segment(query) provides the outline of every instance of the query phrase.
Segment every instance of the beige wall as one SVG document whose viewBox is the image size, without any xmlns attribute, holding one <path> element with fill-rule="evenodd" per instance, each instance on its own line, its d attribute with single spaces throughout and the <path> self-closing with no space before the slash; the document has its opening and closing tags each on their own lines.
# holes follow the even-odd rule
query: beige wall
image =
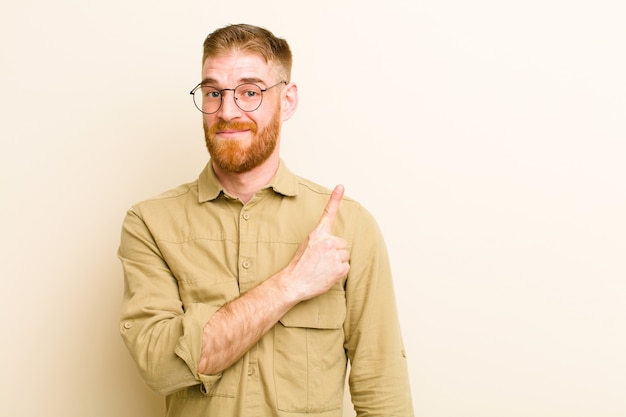
<svg viewBox="0 0 626 417">
<path fill-rule="evenodd" d="M 0 5 L 1 155 L 2 288 L 0 357 L 3 383 L 0 408 L 5 416 L 132 417 L 160 416 L 163 400 L 148 391 L 138 377 L 118 335 L 116 323 L 122 289 L 121 269 L 115 255 L 123 213 L 132 203 L 195 177 L 206 161 L 199 116 L 186 92 L 199 80 L 201 41 L 214 27 L 241 21 L 263 25 L 290 40 L 295 54 L 294 78 L 300 85 L 301 107 L 285 128 L 283 154 L 291 169 L 328 186 L 343 181 L 349 194 L 370 207 L 384 231 L 393 263 L 417 415 L 433 417 L 626 416 L 626 264 L 626 184 L 626 54 L 626 7 L 624 1 L 384 1 L 328 1 L 300 3 L 289 1 L 61 1 L 25 0 Z"/>
</svg>

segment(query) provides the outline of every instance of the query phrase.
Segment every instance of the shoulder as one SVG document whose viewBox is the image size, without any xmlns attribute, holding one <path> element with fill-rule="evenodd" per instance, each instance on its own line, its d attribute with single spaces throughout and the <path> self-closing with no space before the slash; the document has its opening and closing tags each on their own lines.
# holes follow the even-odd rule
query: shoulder
<svg viewBox="0 0 626 417">
<path fill-rule="evenodd" d="M 344 195 L 340 205 L 338 215 L 336 221 L 337 226 L 347 232 L 355 233 L 359 229 L 377 228 L 376 221 L 368 209 L 355 199 L 348 195 Z M 298 177 L 298 197 L 303 205 L 313 208 L 315 214 L 320 216 L 332 193 L 332 189 L 302 177 Z"/>
<path fill-rule="evenodd" d="M 305 178 L 297 176 L 297 187 L 298 191 L 297 195 L 300 200 L 309 203 L 323 204 L 322 209 L 328 201 L 332 192 L 332 189 Z M 341 204 L 341 208 L 345 210 L 349 209 L 354 210 L 361 207 L 360 203 L 348 195 L 344 195 Z"/>
<path fill-rule="evenodd" d="M 131 210 L 144 213 L 168 211 L 176 207 L 187 205 L 194 202 L 198 203 L 198 182 L 196 179 L 195 181 L 182 184 L 176 187 L 165 191 L 146 199 L 139 201 L 132 206 Z"/>
<path fill-rule="evenodd" d="M 316 197 L 325 201 L 326 202 L 332 193 L 332 189 L 302 177 L 297 176 L 298 186 L 298 195 L 302 195 L 303 197 L 316 198 Z M 342 202 L 352 206 L 360 206 L 360 203 L 355 200 L 348 195 L 344 195 Z"/>
</svg>

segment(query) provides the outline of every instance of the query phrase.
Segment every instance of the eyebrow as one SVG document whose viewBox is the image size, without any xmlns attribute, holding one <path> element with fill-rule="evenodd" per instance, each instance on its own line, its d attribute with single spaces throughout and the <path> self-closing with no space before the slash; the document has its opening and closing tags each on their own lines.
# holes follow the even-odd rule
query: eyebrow
<svg viewBox="0 0 626 417">
<path fill-rule="evenodd" d="M 243 78 L 239 79 L 238 83 L 241 84 L 247 83 L 262 84 L 262 87 L 266 85 L 265 81 L 257 77 L 246 77 L 248 78 Z M 204 78 L 201 83 L 203 85 L 215 85 L 219 84 L 216 79 L 210 78 Z"/>
</svg>

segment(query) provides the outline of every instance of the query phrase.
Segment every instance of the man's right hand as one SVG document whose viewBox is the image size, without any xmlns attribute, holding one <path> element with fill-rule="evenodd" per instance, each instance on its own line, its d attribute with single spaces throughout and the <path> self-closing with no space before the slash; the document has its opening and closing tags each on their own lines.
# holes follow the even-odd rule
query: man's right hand
<svg viewBox="0 0 626 417">
<path fill-rule="evenodd" d="M 350 267 L 349 263 L 350 255 L 346 249 L 347 245 L 345 240 L 331 234 L 331 230 L 342 198 L 344 194 L 344 189 L 343 185 L 337 185 L 333 191 L 326 206 L 319 222 L 306 239 L 299 247 L 285 270 L 284 280 L 282 284 L 286 291 L 287 295 L 297 303 L 314 297 L 327 291 L 349 272 Z"/>
</svg>

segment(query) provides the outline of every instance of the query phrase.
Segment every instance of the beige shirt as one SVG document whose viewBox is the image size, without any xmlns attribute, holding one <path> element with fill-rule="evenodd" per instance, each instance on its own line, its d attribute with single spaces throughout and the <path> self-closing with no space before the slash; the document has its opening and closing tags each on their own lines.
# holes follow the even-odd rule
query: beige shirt
<svg viewBox="0 0 626 417">
<path fill-rule="evenodd" d="M 136 205 L 129 210 L 124 221 L 119 252 L 125 275 L 124 299 L 120 327 L 121 334 L 145 382 L 154 390 L 166 396 L 167 416 L 186 417 L 322 416 L 338 417 L 342 415 L 343 391 L 348 359 L 350 364 L 349 384 L 357 415 L 378 416 L 413 416 L 406 361 L 398 321 L 389 263 L 383 239 L 373 218 L 360 204 L 348 198 L 342 200 L 332 233 L 347 240 L 351 257 L 349 274 L 328 292 L 295 306 L 236 363 L 219 375 L 202 375 L 197 372 L 204 325 L 222 305 L 251 289 L 287 265 L 299 245 L 316 225 L 330 196 L 329 190 L 292 174 L 282 162 L 271 184 L 260 191 L 246 204 L 226 194 L 208 164 L 197 180 Z"/>
</svg>

